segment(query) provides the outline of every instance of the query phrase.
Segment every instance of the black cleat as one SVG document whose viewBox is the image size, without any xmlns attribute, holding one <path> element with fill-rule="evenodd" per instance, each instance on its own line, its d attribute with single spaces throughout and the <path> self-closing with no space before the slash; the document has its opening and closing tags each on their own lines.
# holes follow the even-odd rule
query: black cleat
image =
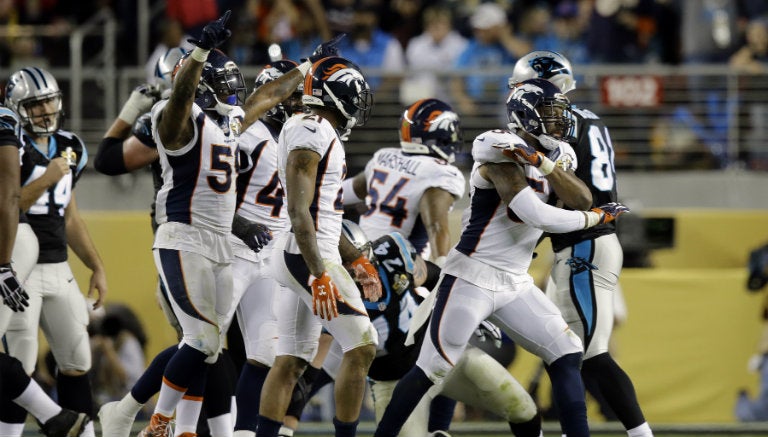
<svg viewBox="0 0 768 437">
<path fill-rule="evenodd" d="M 86 425 L 90 422 L 90 418 L 84 413 L 78 413 L 74 411 L 66 409 L 62 409 L 60 413 L 51 418 L 45 423 L 40 425 L 43 434 L 48 437 L 77 437 L 81 435 Z"/>
</svg>

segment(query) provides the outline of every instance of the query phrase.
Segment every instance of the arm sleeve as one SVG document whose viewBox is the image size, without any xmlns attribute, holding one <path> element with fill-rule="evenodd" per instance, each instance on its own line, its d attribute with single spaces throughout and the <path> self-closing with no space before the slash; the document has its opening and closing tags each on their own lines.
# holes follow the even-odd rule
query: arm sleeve
<svg viewBox="0 0 768 437">
<path fill-rule="evenodd" d="M 97 153 L 94 159 L 94 168 L 99 172 L 106 175 L 113 176 L 128 173 L 123 157 L 123 152 L 122 148 L 123 140 L 112 137 L 104 137 L 99 145 Z"/>
<path fill-rule="evenodd" d="M 517 194 L 508 205 L 516 215 L 527 224 L 550 233 L 565 233 L 574 231 L 584 229 L 587 222 L 586 212 L 566 210 L 551 206 L 543 202 L 538 198 L 530 187 L 526 187 Z"/>
</svg>

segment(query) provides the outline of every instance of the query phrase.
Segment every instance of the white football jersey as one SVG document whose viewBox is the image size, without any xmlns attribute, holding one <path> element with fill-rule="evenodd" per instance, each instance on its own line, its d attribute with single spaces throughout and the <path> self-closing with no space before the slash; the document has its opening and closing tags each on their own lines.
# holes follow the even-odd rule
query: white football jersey
<svg viewBox="0 0 768 437">
<path fill-rule="evenodd" d="M 511 162 L 494 145 L 503 144 L 513 145 L 523 143 L 522 139 L 512 132 L 501 130 L 493 130 L 480 134 L 473 143 L 472 155 L 475 161 L 470 177 L 470 207 L 464 211 L 462 218 L 462 233 L 455 250 L 475 260 L 502 270 L 521 275 L 526 274 L 530 265 L 534 249 L 542 231 L 522 222 L 502 200 L 492 182 L 487 180 L 480 175 L 478 169 L 484 162 Z M 536 167 L 525 165 L 525 171 L 528 184 L 543 202 L 548 202 L 552 191 L 549 183 Z M 559 167 L 575 167 L 576 163 L 575 154 L 570 146 L 564 143 L 561 147 L 552 151 L 548 155 Z"/>
<path fill-rule="evenodd" d="M 373 240 L 396 231 L 408 238 L 419 253 L 429 240 L 419 216 L 419 205 L 422 196 L 426 190 L 433 187 L 442 189 L 453 195 L 455 199 L 461 198 L 465 191 L 465 178 L 458 168 L 444 161 L 428 155 L 406 155 L 398 148 L 382 148 L 376 152 L 365 168 L 368 210 L 360 219 L 360 225 L 368 238 Z"/>
<path fill-rule="evenodd" d="M 209 118 L 197 104 L 193 104 L 191 116 L 194 123 L 194 136 L 190 142 L 179 150 L 167 150 L 163 145 L 156 128 L 160 112 L 169 101 L 165 100 L 155 105 L 152 110 L 153 137 L 156 143 L 162 170 L 163 184 L 156 197 L 156 219 L 158 223 L 177 222 L 203 228 L 221 234 L 230 234 L 235 208 L 235 189 L 236 161 L 238 149 L 237 138 L 232 132 L 228 135 Z"/>
<path fill-rule="evenodd" d="M 251 150 L 250 155 L 252 166 L 245 172 L 238 175 L 237 180 L 237 213 L 246 219 L 268 226 L 275 237 L 286 229 L 288 225 L 288 218 L 283 189 L 278 177 L 278 161 L 276 136 L 280 132 L 271 130 L 268 125 L 259 120 L 254 123 L 244 132 L 238 138 L 242 150 Z M 239 239 L 234 238 L 233 242 L 244 245 Z"/>
<path fill-rule="evenodd" d="M 346 159 L 342 141 L 329 121 L 317 115 L 309 114 L 296 114 L 287 120 L 278 138 L 278 172 L 281 183 L 285 191 L 284 196 L 290 196 L 290 188 L 286 184 L 286 167 L 288 154 L 294 150 L 307 149 L 318 153 L 321 157 L 318 167 L 314 197 L 309 210 L 314 220 L 319 250 L 323 258 L 338 258 L 338 247 L 340 236 L 343 211 L 342 196 L 342 182 L 346 176 Z"/>
</svg>

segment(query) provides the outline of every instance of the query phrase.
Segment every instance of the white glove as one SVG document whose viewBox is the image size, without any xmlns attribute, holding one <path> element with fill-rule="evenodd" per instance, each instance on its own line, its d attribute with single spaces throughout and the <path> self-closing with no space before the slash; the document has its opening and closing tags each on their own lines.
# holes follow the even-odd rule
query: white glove
<svg viewBox="0 0 768 437">
<path fill-rule="evenodd" d="M 151 86 L 144 84 L 133 90 L 129 98 L 123 106 L 119 115 L 117 117 L 130 125 L 133 125 L 137 118 L 143 114 L 149 112 L 154 104 L 160 97 L 157 89 Z"/>
</svg>

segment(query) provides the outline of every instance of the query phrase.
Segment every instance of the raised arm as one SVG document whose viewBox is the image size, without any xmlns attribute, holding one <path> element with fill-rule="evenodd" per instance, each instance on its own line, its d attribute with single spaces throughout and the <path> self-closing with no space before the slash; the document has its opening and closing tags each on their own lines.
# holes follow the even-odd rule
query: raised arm
<svg viewBox="0 0 768 437">
<path fill-rule="evenodd" d="M 222 17 L 207 24 L 203 29 L 202 34 L 199 40 L 190 40 L 196 47 L 182 64 L 175 77 L 172 91 L 167 104 L 162 110 L 157 127 L 160 139 L 164 147 L 170 150 L 178 150 L 193 139 L 194 131 L 193 122 L 190 117 L 193 103 L 204 65 L 211 50 L 215 49 L 223 44 L 231 35 L 231 31 L 226 27 L 232 11 L 227 10 Z"/>
</svg>

